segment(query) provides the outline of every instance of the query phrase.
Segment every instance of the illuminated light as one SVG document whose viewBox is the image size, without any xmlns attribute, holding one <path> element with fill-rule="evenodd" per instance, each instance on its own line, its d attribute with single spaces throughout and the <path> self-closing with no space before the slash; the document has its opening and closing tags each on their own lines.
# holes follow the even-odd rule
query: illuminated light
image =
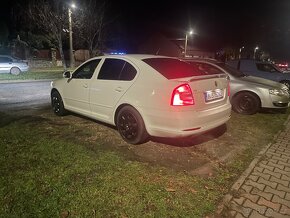
<svg viewBox="0 0 290 218">
<path fill-rule="evenodd" d="M 112 52 L 109 54 L 114 55 L 125 55 L 127 53 L 123 52 Z"/>
<path fill-rule="evenodd" d="M 71 5 L 72 8 L 76 8 L 76 6 L 73 2 Z"/>
<path fill-rule="evenodd" d="M 201 129 L 201 127 L 197 127 L 195 128 L 187 129 L 181 131 L 192 131 Z"/>
<path fill-rule="evenodd" d="M 192 92 L 190 86 L 187 84 L 182 84 L 174 89 L 172 93 L 171 104 L 173 106 L 184 106 L 193 105 L 195 104 Z"/>
</svg>

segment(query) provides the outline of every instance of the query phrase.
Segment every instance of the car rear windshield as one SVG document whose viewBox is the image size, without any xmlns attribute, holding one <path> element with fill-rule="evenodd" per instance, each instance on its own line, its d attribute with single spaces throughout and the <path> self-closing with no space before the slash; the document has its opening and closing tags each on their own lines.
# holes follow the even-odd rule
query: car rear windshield
<svg viewBox="0 0 290 218">
<path fill-rule="evenodd" d="M 142 60 L 149 65 L 161 74 L 168 79 L 175 79 L 189 77 L 205 75 L 207 74 L 196 67 L 191 65 L 190 64 L 180 60 L 171 58 L 148 58 Z"/>
</svg>

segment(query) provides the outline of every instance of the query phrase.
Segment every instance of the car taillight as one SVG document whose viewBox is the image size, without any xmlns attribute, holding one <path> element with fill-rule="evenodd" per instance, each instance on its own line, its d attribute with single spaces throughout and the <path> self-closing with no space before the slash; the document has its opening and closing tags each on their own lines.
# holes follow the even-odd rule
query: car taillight
<svg viewBox="0 0 290 218">
<path fill-rule="evenodd" d="M 173 106 L 180 106 L 193 105 L 195 104 L 192 92 L 190 86 L 187 84 L 182 84 L 174 89 L 172 93 L 171 104 Z"/>
<path fill-rule="evenodd" d="M 228 80 L 228 84 L 227 88 L 228 90 L 227 89 L 228 93 L 228 96 L 230 96 L 230 82 Z"/>
</svg>

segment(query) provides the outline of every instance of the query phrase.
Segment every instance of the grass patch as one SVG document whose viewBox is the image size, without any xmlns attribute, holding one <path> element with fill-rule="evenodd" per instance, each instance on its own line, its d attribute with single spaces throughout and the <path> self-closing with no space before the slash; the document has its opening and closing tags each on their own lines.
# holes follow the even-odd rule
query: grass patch
<svg viewBox="0 0 290 218">
<path fill-rule="evenodd" d="M 216 175 L 205 179 L 180 171 L 127 159 L 116 150 L 103 149 L 101 145 L 107 143 L 99 139 L 93 144 L 82 139 L 94 133 L 91 129 L 82 126 L 78 123 L 72 123 L 68 125 L 54 125 L 53 121 L 48 118 L 42 119 L 31 117 L 18 118 L 10 117 L 6 114 L 0 114 L 0 122 L 5 121 L 0 129 L 0 214 L 4 217 L 138 217 L 200 217 L 213 212 L 218 201 L 225 194 L 232 183 L 247 166 L 260 149 L 268 143 L 282 126 L 288 114 L 258 114 L 254 116 L 243 116 L 234 114 L 229 123 L 228 131 L 234 141 L 246 140 L 246 150 L 240 154 L 228 165 L 221 166 Z M 72 130 L 82 130 L 84 136 L 76 134 L 72 137 L 60 137 L 71 135 Z"/>
</svg>

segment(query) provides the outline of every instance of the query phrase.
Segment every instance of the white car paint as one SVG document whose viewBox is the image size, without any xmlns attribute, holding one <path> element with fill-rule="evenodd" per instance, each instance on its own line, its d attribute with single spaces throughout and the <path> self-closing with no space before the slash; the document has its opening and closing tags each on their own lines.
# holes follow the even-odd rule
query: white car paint
<svg viewBox="0 0 290 218">
<path fill-rule="evenodd" d="M 77 68 L 72 74 L 73 75 L 85 64 L 93 60 L 98 60 L 99 64 L 95 69 L 93 75 L 90 79 L 63 78 L 52 82 L 52 92 L 57 90 L 62 98 L 65 109 L 71 111 L 78 113 L 109 124 L 116 125 L 116 117 L 119 109 L 125 105 L 129 105 L 139 112 L 144 122 L 147 133 L 152 136 L 165 137 L 180 137 L 194 135 L 211 129 L 219 126 L 227 122 L 230 118 L 231 108 L 227 89 L 228 85 L 228 81 L 225 75 L 216 75 L 212 76 L 204 75 L 180 78 L 168 79 L 144 61 L 145 59 L 156 60 L 162 59 L 169 60 L 180 60 L 168 57 L 151 55 L 110 55 L 93 58 L 89 60 Z M 124 60 L 136 69 L 136 76 L 131 81 L 117 80 L 98 79 L 102 67 L 107 59 L 111 59 Z M 183 84 L 189 84 L 196 104 L 183 106 L 172 106 L 170 102 L 175 88 Z M 221 99 L 205 102 L 205 91 L 220 89 L 222 93 Z"/>
</svg>

